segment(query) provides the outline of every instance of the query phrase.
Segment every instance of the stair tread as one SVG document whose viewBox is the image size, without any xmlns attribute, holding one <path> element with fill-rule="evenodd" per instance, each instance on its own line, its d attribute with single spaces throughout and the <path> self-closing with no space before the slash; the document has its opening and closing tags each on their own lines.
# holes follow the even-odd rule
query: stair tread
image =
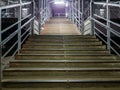
<svg viewBox="0 0 120 90">
<path fill-rule="evenodd" d="M 92 63 L 106 63 L 104 62 L 109 63 L 120 63 L 120 60 L 14 60 L 9 62 L 64 62 L 62 63 L 67 62 L 79 62 Z"/>
<path fill-rule="evenodd" d="M 113 56 L 115 55 L 107 54 L 93 54 L 95 55 L 91 54 L 21 54 L 23 53 L 17 55 L 29 55 L 42 56 L 46 55 L 45 56 L 47 55 L 50 56 L 98 56 L 96 57 L 101 56 Z"/>
<path fill-rule="evenodd" d="M 50 48 L 52 49 L 40 48 L 22 48 L 22 50 L 29 50 L 40 51 L 44 50 L 45 51 L 51 51 L 49 50 L 54 51 L 107 51 L 104 49 L 99 48 L 95 49 L 78 49 L 80 48 L 74 49 L 67 49 L 63 48 L 65 49 L 59 49 L 61 48 L 57 49 Z"/>
<path fill-rule="evenodd" d="M 46 55 L 49 56 L 112 56 L 114 55 L 106 54 L 21 54 L 23 53 L 17 55 L 29 55 L 42 56 Z"/>
<path fill-rule="evenodd" d="M 66 87 L 68 86 L 61 88 L 63 87 L 54 87 L 50 88 L 52 87 L 40 88 L 2 88 L 2 90 L 119 90 L 120 88 L 120 87 L 106 87 L 108 88 L 104 87 L 98 87 L 100 88 L 96 87 L 92 87 L 91 89 L 91 87 L 87 88 L 86 86 L 86 88 L 78 87 Z"/>
<path fill-rule="evenodd" d="M 113 71 L 111 70 L 117 70 L 115 71 L 120 70 L 120 67 L 108 67 L 110 68 L 106 67 L 108 68 L 103 67 L 99 68 L 95 67 L 97 68 L 93 67 L 95 68 L 90 67 L 92 68 L 89 67 L 85 68 L 72 68 L 68 67 L 70 68 L 9 68 L 4 71 L 18 71 L 16 70 L 21 71 L 22 71 L 35 70 L 33 71 L 37 70 L 35 71 L 44 70 L 48 70 L 46 71 L 51 70 L 49 71 L 61 70 L 59 71 L 63 70 L 66 71 L 64 70 L 72 71 L 72 70 L 76 71 L 74 70 L 79 71 L 77 70 L 82 71 L 86 71 L 84 70 L 90 71 L 94 71 L 99 70 L 103 71 L 107 70 L 105 71 L 109 70 Z"/>
<path fill-rule="evenodd" d="M 44 78 L 42 79 L 37 78 L 35 79 L 28 78 L 28 79 L 23 78 L 25 79 L 3 79 L 2 82 L 37 82 L 35 83 L 40 82 L 120 82 L 120 78 L 86 78 L 82 79 L 84 78 L 77 79 L 79 78 L 73 79 L 68 79 L 70 78 L 66 79 L 67 78 L 63 79 L 59 78 L 61 79 L 53 79 L 55 78 L 47 79 Z"/>
</svg>

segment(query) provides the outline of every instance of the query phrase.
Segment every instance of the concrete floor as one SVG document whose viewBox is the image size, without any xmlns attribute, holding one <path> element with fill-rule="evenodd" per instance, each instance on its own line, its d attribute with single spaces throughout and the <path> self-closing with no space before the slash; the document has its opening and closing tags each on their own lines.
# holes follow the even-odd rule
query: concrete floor
<svg viewBox="0 0 120 90">
<path fill-rule="evenodd" d="M 41 35 L 80 35 L 80 34 L 79 30 L 78 30 L 76 25 L 71 22 L 66 18 L 51 18 L 50 21 L 46 22 L 46 23 L 42 31 L 41 30 Z"/>
</svg>

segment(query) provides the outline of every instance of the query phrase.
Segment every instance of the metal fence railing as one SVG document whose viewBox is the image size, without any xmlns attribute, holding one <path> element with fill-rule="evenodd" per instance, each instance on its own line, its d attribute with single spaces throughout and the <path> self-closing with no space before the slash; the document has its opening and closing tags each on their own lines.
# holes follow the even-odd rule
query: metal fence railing
<svg viewBox="0 0 120 90">
<path fill-rule="evenodd" d="M 107 49 L 111 52 L 110 53 L 118 54 L 116 55 L 120 56 L 120 24 L 120 3 L 112 0 L 104 0 L 99 1 L 95 0 L 88 0 L 87 3 L 89 2 L 88 6 L 85 6 L 86 1 L 84 0 L 73 0 L 69 2 L 69 17 L 71 21 L 77 25 L 79 30 L 82 36 L 87 34 L 92 35 L 96 35 L 97 37 L 103 41 L 103 43 L 107 45 Z"/>
<path fill-rule="evenodd" d="M 26 39 L 27 39 L 29 35 L 33 33 L 33 25 L 35 16 L 34 15 L 34 0 L 33 0 L 26 2 L 22 2 L 22 0 L 19 0 L 19 2 L 12 4 L 11 4 L 0 6 L 0 70 L 1 68 L 0 73 L 0 83 L 1 81 L 3 76 L 2 72 L 4 68 L 4 66 L 5 66 L 3 62 L 4 62 L 4 58 L 8 57 L 8 56 L 10 57 L 9 60 L 18 52 L 19 53 L 20 48 L 21 50 L 22 45 Z M 11 15 L 7 15 L 5 18 L 6 11 L 10 14 L 11 12 Z M 27 13 L 26 14 L 22 11 L 25 10 L 26 10 Z"/>
<path fill-rule="evenodd" d="M 92 29 L 90 30 L 94 30 L 92 32 L 106 44 L 109 51 L 114 53 L 118 55 L 119 57 L 120 55 L 120 42 L 119 44 L 120 38 L 120 26 L 119 19 L 120 21 L 119 15 L 118 13 L 118 17 L 116 16 L 115 18 L 113 12 L 117 14 L 120 10 L 119 11 L 120 4 L 118 4 L 113 1 L 112 2 L 109 0 L 104 1 L 106 2 L 95 2 L 92 0 L 91 3 L 91 17 Z M 118 12 L 115 11 L 117 10 Z"/>
</svg>

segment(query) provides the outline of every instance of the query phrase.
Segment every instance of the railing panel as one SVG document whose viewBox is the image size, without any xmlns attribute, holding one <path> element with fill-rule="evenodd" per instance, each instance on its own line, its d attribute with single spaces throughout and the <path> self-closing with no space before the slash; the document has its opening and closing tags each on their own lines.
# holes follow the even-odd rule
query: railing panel
<svg viewBox="0 0 120 90">
<path fill-rule="evenodd" d="M 119 44 L 120 38 L 120 24 L 118 20 L 120 19 L 119 14 L 120 16 L 120 13 L 118 13 L 120 10 L 119 11 L 120 4 L 117 4 L 115 1 L 111 2 L 109 1 L 111 0 L 107 0 L 103 2 L 101 1 L 102 2 L 98 1 L 100 2 L 94 2 L 94 0 L 90 0 L 92 1 L 91 3 L 92 7 L 95 7 L 90 11 L 94 11 L 96 10 L 97 12 L 94 12 L 93 16 L 90 17 L 92 17 L 91 20 L 92 20 L 96 23 L 94 23 L 95 27 L 93 28 L 94 30 L 95 35 L 99 37 L 104 43 L 106 43 L 107 46 L 110 52 L 113 53 L 113 52 L 117 54 L 119 57 L 120 55 L 120 42 Z M 117 13 L 118 17 L 117 16 L 113 17 L 115 15 L 112 13 Z M 103 16 L 100 15 L 101 12 Z M 100 13 L 97 13 L 98 11 Z M 102 12 L 103 11 L 105 12 Z"/>
<path fill-rule="evenodd" d="M 34 8 L 34 0 L 33 0 L 30 2 L 26 1 L 28 2 L 23 2 L 20 0 L 20 2 L 16 3 L 11 3 L 13 4 L 9 3 L 8 5 L 1 6 L 0 9 L 0 67 L 5 67 L 2 62 L 5 57 L 10 56 L 10 58 L 15 56 L 14 55 L 18 52 L 19 52 L 20 48 L 22 44 L 27 38 L 33 30 L 33 24 L 30 24 L 34 22 L 34 17 L 35 19 L 34 13 L 33 13 L 29 10 L 33 10 Z M 1 69 L 0 72 L 1 70 L 0 78 L 1 76 L 0 81 L 1 83 L 2 78 L 2 72 L 4 68 L 0 68 Z M 13 20 L 13 22 L 10 21 Z M 10 23 L 7 22 L 9 21 Z"/>
</svg>

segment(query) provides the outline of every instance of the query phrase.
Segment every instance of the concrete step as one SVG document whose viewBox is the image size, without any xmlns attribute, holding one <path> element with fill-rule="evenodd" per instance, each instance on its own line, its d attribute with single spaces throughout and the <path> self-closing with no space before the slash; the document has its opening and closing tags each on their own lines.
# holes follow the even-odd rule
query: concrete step
<svg viewBox="0 0 120 90">
<path fill-rule="evenodd" d="M 41 49 L 41 48 L 44 49 L 42 48 L 49 49 L 89 49 L 93 48 L 98 49 L 106 49 L 106 46 L 102 45 L 96 46 L 90 46 L 86 45 L 88 46 L 83 45 L 85 46 L 72 45 L 64 45 L 66 46 L 62 45 L 53 45 L 55 46 L 51 45 L 42 45 L 38 46 L 30 45 L 24 45 L 23 48 L 31 48 L 35 49 L 33 48 L 38 49 L 36 48 Z"/>
<path fill-rule="evenodd" d="M 56 39 L 63 38 L 68 38 L 66 39 L 71 38 L 73 39 L 74 38 L 81 38 L 79 39 L 84 38 L 86 39 L 89 38 L 87 39 L 92 38 L 96 38 L 96 36 L 84 35 L 86 36 L 82 35 L 39 35 L 41 36 L 37 35 L 32 35 L 34 36 L 30 36 L 30 38 L 38 39 L 41 38 L 46 38 L 44 39 L 48 38 L 51 39 L 52 38 Z"/>
<path fill-rule="evenodd" d="M 102 87 L 99 86 L 99 89 L 96 85 L 96 87 L 88 87 L 90 88 L 84 87 L 73 87 L 66 84 L 66 86 L 64 87 L 60 87 L 62 86 L 58 87 L 57 86 L 55 87 L 43 87 L 39 88 L 41 87 L 37 88 L 28 88 L 30 87 L 26 88 L 2 88 L 2 90 L 119 90 L 120 88 L 120 87 L 116 85 L 116 88 L 114 85 L 113 87 L 111 86 L 106 87 L 108 88 L 104 87 L 100 86 Z M 114 84 L 115 84 L 115 83 L 114 82 Z"/>
<path fill-rule="evenodd" d="M 91 82 L 94 81 L 108 80 L 112 81 L 112 80 L 116 81 L 120 81 L 120 68 L 91 68 L 87 67 L 89 68 L 57 68 L 59 69 L 53 68 L 11 68 L 4 70 L 3 74 L 4 74 L 3 80 L 7 81 L 8 80 L 17 80 L 17 81 L 21 80 L 25 81 L 30 80 L 38 82 L 36 80 L 46 81 L 50 81 L 48 82 L 59 80 L 58 82 L 60 82 L 62 81 L 60 80 L 64 80 L 62 82 L 70 81 L 68 80 L 77 81 L 75 82 L 80 81 L 86 82 L 87 81 Z"/>
<path fill-rule="evenodd" d="M 87 51 L 94 51 L 98 50 L 101 51 L 106 50 L 106 47 L 102 46 L 104 47 L 97 46 L 99 47 L 73 47 L 69 48 L 71 47 L 66 48 L 62 48 L 54 47 L 52 48 L 45 46 L 47 48 L 42 48 L 41 46 L 41 49 L 38 45 L 38 47 L 33 47 L 35 46 L 28 48 L 30 47 L 26 48 L 28 47 L 25 48 L 22 48 L 22 50 L 26 50 L 24 49 L 28 50 L 27 49 L 35 51 L 36 49 L 36 51 L 41 50 L 47 50 L 51 51 L 49 50 L 53 51 L 57 50 L 58 51 L 63 51 L 64 50 L 69 51 L 67 50 L 72 51 L 78 51 L 82 50 L 83 51 L 84 50 L 85 51 L 89 50 Z"/>
<path fill-rule="evenodd" d="M 114 67 L 112 68 L 116 67 L 120 67 L 120 63 L 118 61 L 117 63 L 115 62 L 116 63 L 110 62 L 105 63 L 107 62 L 102 63 L 104 62 L 99 63 L 101 62 L 41 62 L 38 60 L 34 61 L 36 62 L 27 60 L 25 62 L 24 59 L 22 63 L 22 61 L 11 61 L 10 64 L 11 62 L 10 67 L 12 67 L 16 68 L 14 67 L 19 68 L 26 68 L 24 67 L 28 68 L 32 67 L 33 68 L 76 68 L 74 67 L 79 68 L 83 68 L 88 67 L 92 68 L 90 67 L 94 68 L 92 67 L 97 68 L 108 67 L 106 68 L 111 67 L 109 68 Z"/>
<path fill-rule="evenodd" d="M 52 45 L 52 46 L 61 45 L 67 46 L 70 45 L 68 46 L 77 45 L 75 46 L 79 45 L 78 46 L 84 45 L 88 46 L 86 45 L 91 46 L 89 45 L 93 46 L 91 45 L 95 46 L 98 45 L 102 45 L 102 42 L 93 42 L 85 43 L 87 42 L 79 43 L 81 42 L 77 43 L 79 42 L 75 43 L 70 43 L 66 44 L 62 43 L 58 42 L 60 43 L 52 43 L 44 44 L 43 42 L 39 43 L 30 43 L 26 42 L 25 45 L 33 45 L 38 46 L 45 45 L 49 45 L 47 46 Z M 46 42 L 45 41 L 45 43 L 46 43 Z"/>
<path fill-rule="evenodd" d="M 94 42 L 95 41 L 87 42 L 83 42 L 85 41 L 79 42 L 39 42 L 35 41 L 37 42 L 26 41 L 26 44 L 37 45 L 41 45 L 39 44 L 43 45 L 41 44 L 46 45 L 53 45 L 54 44 L 55 45 L 64 44 L 62 45 L 66 44 L 79 45 L 92 45 L 95 44 L 93 45 L 98 44 L 96 45 L 100 44 L 101 46 L 102 42 L 100 41 L 98 41 Z"/>
<path fill-rule="evenodd" d="M 70 42 L 74 41 L 72 42 L 79 41 L 87 41 L 85 42 L 90 41 L 88 42 L 93 41 L 95 41 L 93 42 L 98 41 L 100 40 L 98 39 L 82 39 L 76 38 L 78 39 L 30 39 L 27 41 L 36 42 Z"/>
<path fill-rule="evenodd" d="M 82 39 L 78 40 L 80 39 L 77 40 L 73 40 L 75 39 L 71 40 L 50 40 L 52 39 L 48 40 L 44 40 L 40 39 L 42 40 L 38 40 L 34 39 L 36 40 L 29 40 L 26 42 L 98 42 L 100 40 L 96 39 Z"/>
<path fill-rule="evenodd" d="M 105 50 L 90 50 L 92 51 L 88 50 L 37 50 L 25 48 L 23 48 L 20 52 L 23 54 L 109 54 L 109 51 Z"/>
<path fill-rule="evenodd" d="M 82 40 L 89 41 L 99 41 L 99 39 L 95 38 L 28 38 L 28 41 L 84 41 Z"/>
<path fill-rule="evenodd" d="M 51 55 L 47 54 L 49 55 L 45 54 L 47 55 L 33 54 L 35 55 L 31 54 L 32 55 L 28 54 L 20 54 L 22 55 L 17 55 L 16 54 L 15 59 L 22 60 L 35 60 L 33 59 L 38 60 L 98 60 L 96 59 L 101 60 L 111 60 L 111 59 L 115 60 L 117 58 L 115 56 L 109 55 L 79 55 L 81 54 L 77 55 L 56 55 L 58 54 L 54 55 L 56 54 Z"/>
<path fill-rule="evenodd" d="M 59 87 L 62 88 L 68 88 L 67 90 L 69 89 L 69 87 L 73 88 L 70 90 L 73 90 L 77 88 L 77 90 L 84 90 L 85 87 L 86 88 L 98 88 L 97 90 L 100 88 L 101 88 L 101 90 L 102 90 L 103 87 L 105 90 L 107 90 L 105 89 L 109 90 L 109 88 L 117 88 L 117 90 L 119 90 L 120 86 L 119 84 L 119 80 L 113 81 L 115 80 L 106 80 L 108 79 L 104 80 L 103 79 L 101 80 L 90 80 L 92 79 L 86 80 L 83 79 L 79 80 L 51 80 L 49 81 L 45 80 L 47 81 L 43 80 L 45 81 L 41 80 L 31 80 L 33 79 L 29 80 L 11 80 L 7 79 L 9 80 L 3 80 L 3 87 L 8 88 L 19 88 L 17 89 L 24 88 L 29 88 L 27 87 L 31 88 L 35 88 L 33 89 L 36 90 L 36 88 L 43 88 L 42 90 L 44 90 L 44 88 L 59 88 Z M 82 88 L 83 88 L 83 89 L 79 89 Z M 46 89 L 48 90 L 50 89 Z"/>
</svg>

